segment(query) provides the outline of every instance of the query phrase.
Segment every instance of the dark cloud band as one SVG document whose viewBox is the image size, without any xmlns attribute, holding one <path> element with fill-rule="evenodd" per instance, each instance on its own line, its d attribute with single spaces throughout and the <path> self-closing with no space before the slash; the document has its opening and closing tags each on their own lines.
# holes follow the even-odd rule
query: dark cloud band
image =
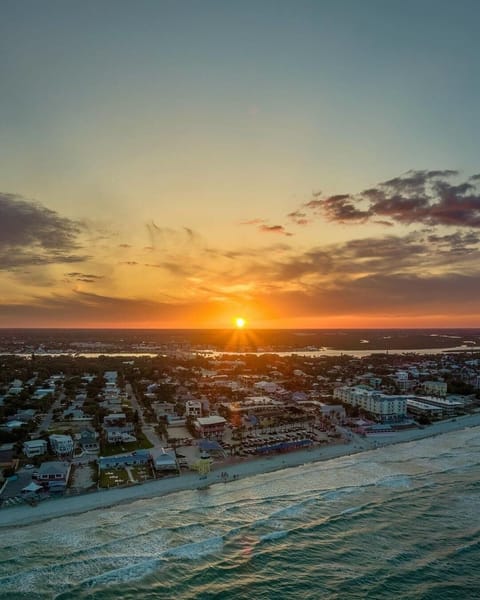
<svg viewBox="0 0 480 600">
<path fill-rule="evenodd" d="M 87 257 L 76 254 L 79 249 L 77 239 L 82 227 L 79 223 L 61 216 L 54 211 L 36 202 L 27 200 L 15 194 L 0 193 L 0 269 L 9 269 L 31 265 L 78 262 L 83 260 Z"/>
<path fill-rule="evenodd" d="M 329 221 L 343 223 L 358 223 L 370 221 L 387 225 L 394 222 L 408 225 L 418 223 L 431 226 L 439 225 L 461 227 L 480 228 L 480 192 L 478 188 L 480 177 L 476 174 L 464 182 L 451 183 L 451 177 L 458 177 L 458 172 L 453 170 L 420 170 L 408 172 L 398 177 L 388 180 L 357 194 L 341 194 L 328 197 L 321 197 L 317 195 L 301 208 L 323 216 Z"/>
</svg>

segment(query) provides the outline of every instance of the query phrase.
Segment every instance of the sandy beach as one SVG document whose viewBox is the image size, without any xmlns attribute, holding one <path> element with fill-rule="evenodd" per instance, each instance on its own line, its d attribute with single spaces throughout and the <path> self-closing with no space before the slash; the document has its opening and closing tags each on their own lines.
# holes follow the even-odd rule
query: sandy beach
<svg viewBox="0 0 480 600">
<path fill-rule="evenodd" d="M 408 442 L 480 425 L 480 412 L 433 424 L 423 429 L 415 429 L 388 435 L 370 436 L 366 438 L 354 435 L 352 440 L 347 443 L 341 443 L 262 458 L 248 459 L 215 463 L 213 469 L 207 478 L 201 479 L 197 473 L 183 474 L 179 477 L 167 478 L 129 487 L 98 491 L 83 495 L 63 497 L 42 502 L 36 506 L 24 505 L 0 509 L 0 528 L 15 525 L 27 525 L 34 522 L 58 517 L 86 512 L 136 500 L 161 496 L 179 491 L 196 489 L 215 484 L 223 484 L 221 473 L 228 473 L 228 480 L 238 479 L 286 468 L 290 468 L 310 462 L 324 461 L 361 452 L 376 450 L 380 452 L 382 446 Z"/>
</svg>

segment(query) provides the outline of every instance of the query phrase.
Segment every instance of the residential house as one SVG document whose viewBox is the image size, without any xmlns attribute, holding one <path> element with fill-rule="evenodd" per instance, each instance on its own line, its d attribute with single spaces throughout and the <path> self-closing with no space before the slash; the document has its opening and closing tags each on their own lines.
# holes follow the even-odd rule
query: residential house
<svg viewBox="0 0 480 600">
<path fill-rule="evenodd" d="M 93 453 L 99 451 L 98 434 L 96 431 L 90 429 L 86 429 L 77 434 L 77 439 L 81 448 L 88 453 Z"/>
<path fill-rule="evenodd" d="M 49 441 L 53 452 L 58 456 L 63 456 L 73 454 L 74 446 L 74 441 L 70 435 L 53 434 L 49 436 Z"/>
<path fill-rule="evenodd" d="M 175 454 L 172 452 L 166 452 L 164 448 L 159 448 L 161 449 L 151 451 L 152 458 L 154 467 L 157 472 L 170 472 L 174 471 L 178 472 L 179 468 L 177 462 Z"/>
<path fill-rule="evenodd" d="M 124 424 L 126 420 L 126 415 L 123 413 L 112 413 L 104 417 L 103 421 L 104 427 L 119 426 Z"/>
<path fill-rule="evenodd" d="M 136 441 L 136 437 L 133 435 L 134 431 L 134 427 L 132 423 L 128 423 L 122 426 L 103 427 L 108 444 L 109 443 L 129 442 Z"/>
<path fill-rule="evenodd" d="M 11 443 L 7 443 L 9 444 L 4 444 L 0 445 L 0 473 L 2 468 L 14 467 L 17 462 L 14 457 L 15 453 L 15 444 Z"/>
<path fill-rule="evenodd" d="M 48 462 L 43 462 L 37 470 L 33 472 L 32 477 L 38 484 L 52 492 L 63 492 L 67 486 L 71 468 L 71 464 L 67 462 L 55 461 L 46 461 Z"/>
<path fill-rule="evenodd" d="M 22 422 L 27 423 L 33 420 L 35 416 L 36 412 L 34 409 L 25 409 L 27 410 L 22 410 L 17 412 L 16 414 L 12 416 L 7 418 L 7 421 L 17 420 Z"/>
<path fill-rule="evenodd" d="M 40 439 L 32 440 L 23 442 L 23 451 L 26 457 L 31 458 L 37 456 L 43 455 L 47 453 L 48 445 L 46 440 Z"/>
</svg>

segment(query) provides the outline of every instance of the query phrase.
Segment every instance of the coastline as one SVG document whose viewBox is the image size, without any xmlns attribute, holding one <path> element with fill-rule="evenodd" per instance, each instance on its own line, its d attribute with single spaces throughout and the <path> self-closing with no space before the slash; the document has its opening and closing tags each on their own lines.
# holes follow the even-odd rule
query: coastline
<svg viewBox="0 0 480 600">
<path fill-rule="evenodd" d="M 201 479 L 197 473 L 184 474 L 177 477 L 151 481 L 129 487 L 98 491 L 76 496 L 68 496 L 42 502 L 36 506 L 24 505 L 0 509 L 0 528 L 27 525 L 37 522 L 78 514 L 144 499 L 149 499 L 187 490 L 201 489 L 211 485 L 225 483 L 220 472 L 228 472 L 228 482 L 309 463 L 326 461 L 358 453 L 373 451 L 385 446 L 404 443 L 437 436 L 471 427 L 480 426 L 480 411 L 472 414 L 436 423 L 422 429 L 407 430 L 390 435 L 380 435 L 363 438 L 356 436 L 349 442 L 296 451 L 287 454 L 273 455 L 268 457 L 250 459 L 240 462 L 225 461 L 215 464 L 214 468 L 206 478 Z"/>
</svg>

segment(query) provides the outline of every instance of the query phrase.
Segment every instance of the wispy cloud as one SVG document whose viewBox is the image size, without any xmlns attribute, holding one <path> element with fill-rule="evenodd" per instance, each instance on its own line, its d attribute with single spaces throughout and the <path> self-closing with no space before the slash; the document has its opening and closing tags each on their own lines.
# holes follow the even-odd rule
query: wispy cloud
<svg viewBox="0 0 480 600">
<path fill-rule="evenodd" d="M 297 210 L 290 212 L 287 216 L 292 222 L 298 225 L 307 225 L 310 221 L 311 220 L 307 218 L 307 213 L 304 211 L 300 210 Z"/>
<path fill-rule="evenodd" d="M 271 233 L 283 235 L 288 236 L 292 236 L 293 234 L 285 230 L 285 228 L 281 225 L 271 225 L 263 224 L 259 226 L 259 230 L 262 232 L 267 233 Z"/>
<path fill-rule="evenodd" d="M 91 283 L 95 283 L 105 278 L 98 275 L 86 273 L 78 272 L 70 272 L 65 274 L 68 279 L 73 280 L 78 282 Z"/>
<path fill-rule="evenodd" d="M 25 322 L 97 324 L 107 323 L 179 325 L 194 322 L 202 314 L 215 318 L 226 307 L 251 305 L 260 308 L 269 315 L 314 317 L 324 315 L 426 314 L 454 309 L 464 314 L 474 313 L 480 285 L 480 225 L 476 227 L 477 182 L 480 176 L 475 175 L 462 182 L 455 171 L 412 171 L 357 194 L 315 195 L 288 216 L 289 222 L 299 226 L 320 216 L 332 222 L 351 223 L 380 222 L 391 227 L 382 235 L 371 235 L 372 229 L 357 228 L 355 239 L 310 245 L 305 237 L 296 245 L 284 225 L 257 218 L 242 223 L 258 230 L 257 243 L 244 247 L 216 247 L 211 240 L 190 227 L 163 227 L 151 220 L 145 228 L 147 248 L 137 239 L 134 246 L 119 244 L 129 252 L 120 251 L 117 239 L 112 246 L 116 255 L 95 253 L 96 245 L 90 247 L 95 258 L 83 266 L 60 267 L 44 266 L 84 260 L 79 241 L 85 235 L 81 225 L 35 203 L 10 195 L 0 195 L 0 259 L 3 271 L 3 282 L 10 285 L 9 300 L 0 307 L 0 323 L 8 324 L 9 316 Z M 414 228 L 391 228 L 398 225 L 413 224 Z M 95 289 L 96 294 L 87 294 L 83 288 Z M 9 220 L 14 224 L 11 229 L 3 224 Z"/>
<path fill-rule="evenodd" d="M 291 232 L 287 231 L 283 225 L 269 225 L 267 221 L 263 219 L 256 218 L 254 219 L 246 220 L 239 223 L 242 225 L 255 225 L 258 231 L 264 233 L 270 233 L 283 235 L 289 237 L 293 235 Z"/>
</svg>

